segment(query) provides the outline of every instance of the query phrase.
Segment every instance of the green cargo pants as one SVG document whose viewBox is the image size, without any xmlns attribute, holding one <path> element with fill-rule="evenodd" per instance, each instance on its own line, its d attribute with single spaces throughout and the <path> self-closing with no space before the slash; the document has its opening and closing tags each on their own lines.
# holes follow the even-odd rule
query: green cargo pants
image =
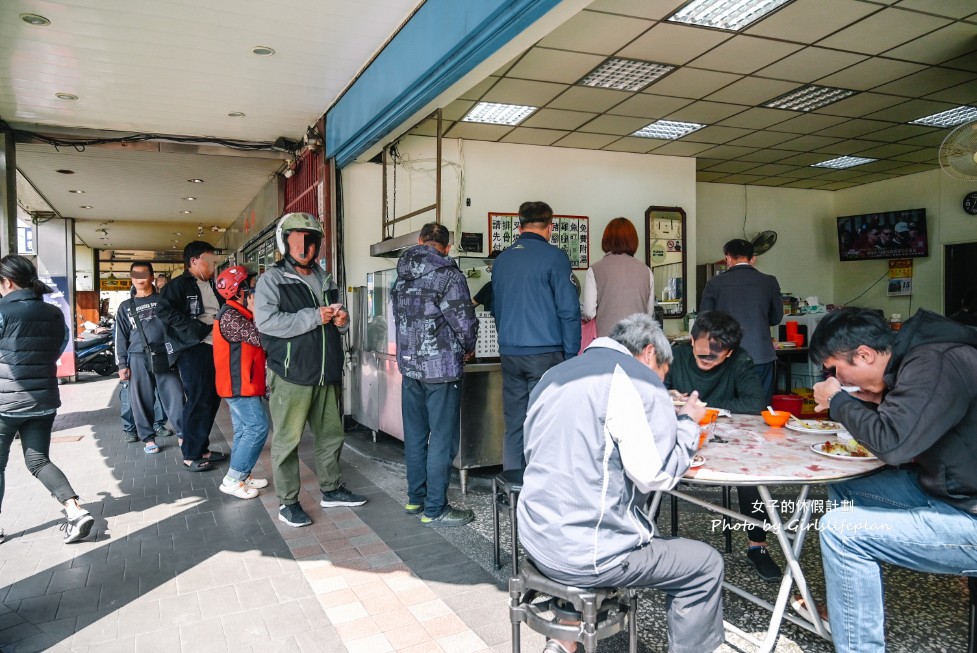
<svg viewBox="0 0 977 653">
<path fill-rule="evenodd" d="M 283 506 L 299 502 L 300 482 L 298 447 L 306 422 L 311 427 L 314 443 L 316 473 L 321 491 L 333 491 L 340 483 L 340 470 L 339 461 L 344 441 L 344 433 L 338 410 L 338 399 L 339 385 L 305 386 L 288 382 L 269 370 L 268 383 L 271 392 L 270 401 L 270 411 L 274 429 L 271 450 L 274 483 L 277 496 Z"/>
</svg>

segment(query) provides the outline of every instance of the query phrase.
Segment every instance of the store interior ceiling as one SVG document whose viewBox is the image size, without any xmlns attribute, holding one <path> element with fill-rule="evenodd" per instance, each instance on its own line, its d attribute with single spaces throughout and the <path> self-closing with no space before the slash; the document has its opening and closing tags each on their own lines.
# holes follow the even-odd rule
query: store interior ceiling
<svg viewBox="0 0 977 653">
<path fill-rule="evenodd" d="M 597 0 L 444 106 L 445 137 L 697 158 L 697 181 L 836 190 L 938 168 L 938 148 L 952 128 L 910 124 L 913 120 L 963 106 L 977 106 L 977 4 L 972 0 L 792 0 L 738 31 L 687 25 L 670 20 L 684 0 Z M 52 134 L 149 133 L 269 142 L 281 137 L 299 140 L 418 4 L 418 0 L 366 0 L 350 3 L 299 0 L 288 3 L 222 0 L 197 6 L 175 0 L 122 5 L 83 0 L 48 3 L 14 0 L 0 10 L 0 53 L 9 64 L 0 73 L 0 118 L 19 130 Z M 150 141 L 127 146 L 93 146 L 80 151 L 37 143 L 18 144 L 16 161 L 25 181 L 58 215 L 75 218 L 80 243 L 116 250 L 176 250 L 199 235 L 215 243 L 283 162 L 281 152 L 240 152 L 214 145 Z M 614 90 L 580 83 L 612 58 L 659 64 L 660 77 L 634 90 Z M 536 110 L 514 127 L 462 121 L 477 102 L 525 105 Z M 844 98 L 808 111 L 768 107 L 769 102 L 809 85 L 833 89 Z M 676 140 L 633 136 L 636 131 L 658 120 L 706 125 Z M 875 159 L 846 170 L 812 166 L 842 155 Z M 22 13 L 42 14 L 51 24 L 36 26 L 19 19 Z M 434 121 L 427 121 L 408 133 L 434 135 Z M 274 55 L 252 53 L 258 45 L 274 50 Z"/>
</svg>

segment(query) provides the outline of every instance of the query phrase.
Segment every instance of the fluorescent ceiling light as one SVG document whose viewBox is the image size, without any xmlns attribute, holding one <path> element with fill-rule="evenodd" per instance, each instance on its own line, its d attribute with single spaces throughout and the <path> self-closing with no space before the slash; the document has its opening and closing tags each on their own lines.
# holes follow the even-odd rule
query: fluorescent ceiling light
<svg viewBox="0 0 977 653">
<path fill-rule="evenodd" d="M 875 161 L 878 159 L 851 156 L 844 156 L 814 164 L 810 167 L 817 167 L 839 169 L 849 168 Z"/>
<path fill-rule="evenodd" d="M 676 22 L 727 30 L 738 31 L 742 29 L 783 5 L 792 0 L 693 0 L 665 20 Z"/>
<path fill-rule="evenodd" d="M 538 109 L 537 107 L 485 102 L 479 102 L 461 120 L 465 122 L 472 122 L 505 125 L 517 125 Z"/>
<path fill-rule="evenodd" d="M 960 107 L 917 119 L 909 122 L 909 124 L 916 124 L 942 128 L 954 126 L 973 120 L 977 119 L 977 107 L 967 106 L 960 106 Z"/>
<path fill-rule="evenodd" d="M 857 93 L 853 90 L 812 85 L 802 87 L 766 102 L 762 106 L 772 108 L 806 112 L 815 110 L 851 96 Z"/>
<path fill-rule="evenodd" d="M 630 91 L 637 91 L 657 80 L 670 71 L 675 70 L 673 66 L 644 61 L 618 58 L 610 58 L 577 83 L 580 85 Z"/>
<path fill-rule="evenodd" d="M 706 126 L 702 124 L 670 121 L 666 120 L 658 120 L 640 129 L 632 134 L 632 136 L 672 140 L 680 138 Z"/>
</svg>

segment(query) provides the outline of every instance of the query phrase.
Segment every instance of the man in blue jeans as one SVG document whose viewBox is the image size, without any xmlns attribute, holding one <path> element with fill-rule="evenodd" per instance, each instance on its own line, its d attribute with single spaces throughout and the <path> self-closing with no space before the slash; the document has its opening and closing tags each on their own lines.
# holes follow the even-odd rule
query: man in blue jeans
<svg viewBox="0 0 977 653">
<path fill-rule="evenodd" d="M 448 229 L 439 223 L 427 223 L 421 229 L 417 245 L 404 252 L 397 264 L 398 277 L 391 294 L 396 324 L 398 365 L 402 375 L 402 408 L 408 488 L 408 499 L 405 509 L 408 514 L 422 514 L 421 521 L 424 526 L 435 527 L 462 526 L 474 520 L 474 511 L 454 508 L 447 503 L 447 492 L 453 460 L 458 450 L 460 435 L 461 380 L 465 360 L 473 355 L 477 339 L 478 323 L 465 277 L 454 261 L 447 256 L 450 247 Z"/>
<path fill-rule="evenodd" d="M 553 230 L 553 211 L 547 203 L 536 201 L 522 203 L 519 210 L 520 236 L 498 256 L 493 267 L 493 314 L 496 321 L 502 372 L 505 431 L 503 443 L 503 469 L 508 470 L 524 469 L 523 430 L 530 393 L 547 370 L 578 353 L 581 341 L 581 329 L 579 299 L 572 281 L 572 270 L 567 254 L 549 243 Z"/>
<path fill-rule="evenodd" d="M 827 314 L 816 329 L 810 344 L 811 359 L 833 369 L 835 376 L 813 386 L 818 409 L 830 408 L 832 418 L 841 422 L 856 440 L 893 468 L 873 475 L 829 486 L 829 499 L 843 505 L 822 516 L 819 527 L 831 629 L 837 652 L 875 653 L 885 651 L 883 585 L 880 563 L 888 563 L 928 573 L 977 576 L 977 335 L 977 331 L 921 308 L 899 331 L 891 331 L 880 313 L 864 309 L 844 309 Z M 841 385 L 858 387 L 849 393 Z"/>
</svg>

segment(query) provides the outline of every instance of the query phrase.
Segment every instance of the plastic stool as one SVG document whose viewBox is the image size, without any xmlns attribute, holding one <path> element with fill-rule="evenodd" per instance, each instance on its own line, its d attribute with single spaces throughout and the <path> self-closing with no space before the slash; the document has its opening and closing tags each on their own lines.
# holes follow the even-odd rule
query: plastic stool
<svg viewBox="0 0 977 653">
<path fill-rule="evenodd" d="M 493 497 L 494 564 L 496 569 L 501 569 L 501 549 L 499 516 L 500 508 L 508 512 L 510 523 L 512 576 L 518 574 L 518 538 L 516 508 L 523 481 L 523 469 L 518 469 L 503 471 L 494 478 L 492 487 Z"/>
<path fill-rule="evenodd" d="M 510 600 L 510 617 L 512 624 L 512 653 L 520 653 L 520 624 L 524 623 L 533 630 L 549 638 L 582 643 L 585 653 L 595 653 L 599 640 L 607 638 L 627 628 L 629 634 L 628 653 L 637 653 L 637 594 L 634 588 L 579 588 L 561 584 L 543 575 L 530 560 L 526 560 L 520 573 L 511 577 L 509 582 Z M 576 624 L 560 623 L 562 621 L 580 621 Z"/>
</svg>

